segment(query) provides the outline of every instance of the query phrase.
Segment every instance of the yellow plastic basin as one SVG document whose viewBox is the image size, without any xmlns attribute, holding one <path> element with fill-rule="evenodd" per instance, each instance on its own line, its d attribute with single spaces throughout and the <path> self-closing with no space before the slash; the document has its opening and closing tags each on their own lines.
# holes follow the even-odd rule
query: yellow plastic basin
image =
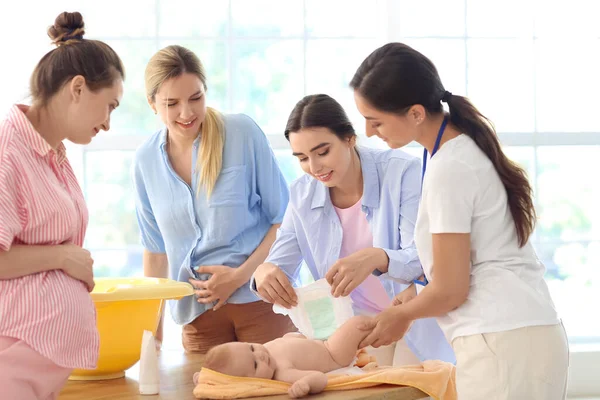
<svg viewBox="0 0 600 400">
<path fill-rule="evenodd" d="M 69 380 L 98 380 L 119 378 L 124 376 L 126 370 L 139 361 L 143 331 L 148 330 L 155 334 L 163 306 L 166 299 L 178 299 L 193 294 L 193 288 L 189 283 L 179 282 L 167 279 L 149 278 L 95 278 L 96 284 L 91 296 L 95 304 L 97 315 L 97 322 L 100 338 L 100 347 L 98 364 L 96 370 L 74 370 Z"/>
</svg>

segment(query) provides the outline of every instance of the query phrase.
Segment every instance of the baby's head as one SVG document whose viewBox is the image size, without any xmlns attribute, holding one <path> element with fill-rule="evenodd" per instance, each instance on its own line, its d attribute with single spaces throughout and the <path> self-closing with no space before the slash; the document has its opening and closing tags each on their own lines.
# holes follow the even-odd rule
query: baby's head
<svg viewBox="0 0 600 400">
<path fill-rule="evenodd" d="M 231 342 L 214 347 L 207 353 L 203 365 L 203 367 L 222 373 L 229 375 L 243 377 L 253 377 L 267 379 L 272 379 L 276 368 L 275 360 L 271 356 L 268 351 L 263 345 L 259 344 L 240 342 Z"/>
</svg>

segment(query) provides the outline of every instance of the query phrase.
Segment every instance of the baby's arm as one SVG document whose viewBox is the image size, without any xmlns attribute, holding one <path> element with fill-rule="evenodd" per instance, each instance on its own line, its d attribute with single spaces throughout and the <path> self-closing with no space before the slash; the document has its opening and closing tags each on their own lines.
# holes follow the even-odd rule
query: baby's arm
<svg viewBox="0 0 600 400">
<path fill-rule="evenodd" d="M 304 371 L 290 368 L 276 371 L 274 378 L 276 380 L 283 381 L 292 384 L 288 392 L 291 398 L 299 398 L 307 395 L 308 394 L 316 394 L 322 392 L 325 388 L 327 384 L 327 377 L 324 373 L 317 371 Z"/>
<path fill-rule="evenodd" d="M 306 338 L 306 336 L 299 332 L 288 332 L 281 337 L 286 338 Z"/>
</svg>

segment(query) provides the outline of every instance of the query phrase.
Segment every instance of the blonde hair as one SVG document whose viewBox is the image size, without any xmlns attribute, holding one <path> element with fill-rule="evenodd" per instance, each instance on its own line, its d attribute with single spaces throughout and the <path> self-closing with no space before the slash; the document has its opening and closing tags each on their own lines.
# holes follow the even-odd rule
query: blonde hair
<svg viewBox="0 0 600 400">
<path fill-rule="evenodd" d="M 156 94 L 163 83 L 168 80 L 188 73 L 196 75 L 207 90 L 206 72 L 199 58 L 189 49 L 177 45 L 173 45 L 164 48 L 157 52 L 149 61 L 145 71 L 145 79 L 146 93 L 149 100 L 154 103 Z M 222 114 L 214 108 L 207 107 L 205 118 L 201 126 L 202 138 L 198 152 L 196 168 L 199 172 L 198 185 L 198 193 L 203 186 L 208 198 L 212 194 L 217 180 L 221 171 L 223 154 L 225 128 Z"/>
</svg>

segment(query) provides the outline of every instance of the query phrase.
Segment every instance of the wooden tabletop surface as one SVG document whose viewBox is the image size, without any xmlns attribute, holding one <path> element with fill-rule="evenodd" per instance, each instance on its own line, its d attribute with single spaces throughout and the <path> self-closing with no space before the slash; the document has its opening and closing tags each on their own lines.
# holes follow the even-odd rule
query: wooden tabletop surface
<svg viewBox="0 0 600 400">
<path fill-rule="evenodd" d="M 193 393 L 194 385 L 192 381 L 193 374 L 201 369 L 203 356 L 196 354 L 186 354 L 180 351 L 161 351 L 159 358 L 161 375 L 160 388 L 160 394 L 152 396 L 143 396 L 139 394 L 137 378 L 138 374 L 138 365 L 132 367 L 127 373 L 125 378 L 102 381 L 69 381 L 59 396 L 59 400 L 153 400 L 157 399 L 166 400 L 195 400 Z M 381 386 L 373 388 L 345 391 L 328 392 L 313 396 L 309 399 L 336 400 L 414 400 L 428 397 L 424 393 L 414 388 L 391 386 Z M 279 400 L 288 399 L 288 395 L 282 396 L 269 396 L 268 400 Z"/>
</svg>

